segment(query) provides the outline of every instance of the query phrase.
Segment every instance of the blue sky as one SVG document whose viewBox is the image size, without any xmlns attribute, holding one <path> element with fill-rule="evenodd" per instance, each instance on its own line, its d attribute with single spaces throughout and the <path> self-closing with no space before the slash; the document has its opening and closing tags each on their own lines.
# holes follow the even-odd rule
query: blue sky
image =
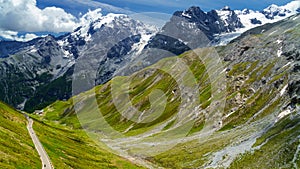
<svg viewBox="0 0 300 169">
<path fill-rule="evenodd" d="M 135 12 L 158 12 L 171 14 L 177 10 L 183 10 L 191 6 L 198 6 L 202 9 L 206 11 L 213 9 L 219 9 L 226 5 L 230 6 L 233 9 L 242 9 L 247 8 L 257 10 L 261 10 L 270 5 L 271 4 L 284 5 L 292 0 L 92 0 L 75 0 L 38 0 L 38 6 L 42 7 L 54 5 L 63 8 L 67 11 L 77 16 L 79 12 L 86 12 L 89 8 L 93 9 L 97 7 L 97 5 L 89 5 L 89 2 L 93 3 L 97 2 L 111 5 L 117 7 L 121 9 L 127 10 Z M 85 6 L 79 3 L 83 1 L 86 1 Z"/>
<path fill-rule="evenodd" d="M 155 12 L 172 13 L 177 10 L 182 10 L 187 8 L 193 5 L 198 6 L 206 11 L 213 9 L 217 9 L 221 8 L 226 5 L 230 6 L 234 9 L 240 9 L 249 8 L 253 9 L 260 10 L 274 3 L 275 4 L 282 5 L 291 1 L 289 0 L 149 0 L 96 0 L 106 3 L 123 8 L 126 8 L 136 12 Z"/>
</svg>

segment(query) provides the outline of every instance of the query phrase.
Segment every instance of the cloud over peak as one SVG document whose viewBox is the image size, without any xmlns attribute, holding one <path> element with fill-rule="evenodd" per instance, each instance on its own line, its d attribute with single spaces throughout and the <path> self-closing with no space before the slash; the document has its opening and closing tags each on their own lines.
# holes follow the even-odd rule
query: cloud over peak
<svg viewBox="0 0 300 169">
<path fill-rule="evenodd" d="M 55 33 L 68 32 L 72 32 L 76 28 L 82 25 L 86 25 L 102 16 L 101 9 L 90 10 L 85 14 L 82 15 L 78 18 L 67 12 L 64 9 L 52 6 L 41 9 L 37 6 L 37 0 L 0 0 L 0 40 L 2 36 L 2 38 L 12 40 L 23 41 L 27 41 L 37 37 L 34 33 L 41 32 L 51 32 Z M 24 32 L 26 33 L 20 36 L 19 32 Z"/>
<path fill-rule="evenodd" d="M 39 9 L 36 5 L 36 0 L 0 0 L 0 29 L 5 30 L 13 31 L 34 32 L 67 32 L 72 30 L 76 24 L 76 17 L 64 11 L 63 9 L 55 7 L 48 7 L 43 9 Z"/>
</svg>

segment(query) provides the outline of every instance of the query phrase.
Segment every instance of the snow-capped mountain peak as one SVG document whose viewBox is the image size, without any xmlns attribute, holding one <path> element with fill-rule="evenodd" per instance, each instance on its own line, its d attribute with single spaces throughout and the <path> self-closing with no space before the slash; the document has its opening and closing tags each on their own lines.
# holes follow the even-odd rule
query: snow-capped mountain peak
<svg viewBox="0 0 300 169">
<path fill-rule="evenodd" d="M 275 19 L 276 16 L 283 17 L 291 13 L 291 11 L 287 9 L 283 8 L 285 7 L 280 7 L 274 4 L 271 5 L 262 11 L 262 13 L 267 17 L 265 18 L 271 19 Z"/>
<path fill-rule="evenodd" d="M 234 10 L 234 12 L 237 16 L 242 25 L 243 26 L 236 27 L 236 29 L 232 29 L 233 31 L 224 32 L 224 33 L 215 36 L 219 37 L 216 45 L 221 45 L 226 44 L 230 41 L 238 36 L 242 33 L 250 29 L 269 23 L 273 23 L 281 20 L 291 16 L 300 12 L 300 2 L 299 0 L 295 0 L 283 6 L 279 6 L 274 4 L 269 6 L 263 10 L 261 11 L 256 11 L 248 9 L 238 10 Z M 229 7 L 225 7 L 220 10 L 216 10 L 220 19 L 226 23 L 231 23 L 227 21 L 230 17 L 232 13 Z"/>
<path fill-rule="evenodd" d="M 236 12 L 244 15 L 249 14 L 255 12 L 252 10 L 248 9 L 244 9 L 241 11 L 236 11 Z"/>
<path fill-rule="evenodd" d="M 157 32 L 157 27 L 153 26 L 146 25 L 139 21 L 131 18 L 127 15 L 123 14 L 118 14 L 110 13 L 104 16 L 100 14 L 94 15 L 94 12 L 89 16 L 85 18 L 88 18 L 80 23 L 84 23 L 72 33 L 73 36 L 77 36 L 79 38 L 83 38 L 86 40 L 84 41 L 89 41 L 91 37 L 92 34 L 99 29 L 103 28 L 101 27 L 112 28 L 124 26 L 128 27 L 132 32 L 134 34 L 150 32 Z M 90 16 L 98 17 L 94 18 Z"/>
<path fill-rule="evenodd" d="M 115 20 L 120 19 L 126 19 L 128 21 L 129 19 L 127 15 L 120 14 L 116 14 L 110 13 L 109 14 L 101 18 L 100 17 L 98 21 L 93 23 L 93 27 L 96 29 L 101 28 L 102 24 L 103 25 L 110 27 L 113 27 L 113 24 L 112 24 Z"/>
<path fill-rule="evenodd" d="M 233 15 L 236 15 L 233 13 L 235 12 L 231 10 L 229 6 L 226 6 L 224 7 L 220 10 L 216 10 L 217 13 L 221 20 L 224 21 L 225 25 L 226 26 L 227 26 L 231 23 L 229 23 Z"/>
<path fill-rule="evenodd" d="M 103 38 L 103 35 L 111 36 L 112 32 L 116 31 L 122 34 L 123 31 L 123 36 L 119 35 L 117 36 L 121 39 L 126 37 L 126 35 L 130 36 L 137 35 L 151 35 L 157 32 L 157 28 L 154 26 L 150 26 L 145 24 L 140 21 L 132 19 L 128 15 L 120 14 L 116 14 L 110 13 L 106 15 L 102 15 L 100 9 L 98 10 L 90 11 L 82 17 L 82 20 L 80 21 L 81 25 L 71 33 L 65 37 L 58 40 L 58 43 L 64 51 L 66 58 L 78 57 L 78 47 L 85 45 L 88 43 L 98 43 L 99 39 Z"/>
<path fill-rule="evenodd" d="M 282 10 L 278 5 L 272 4 L 271 5 L 263 10 L 263 11 L 268 12 L 276 12 L 277 11 Z"/>
<path fill-rule="evenodd" d="M 102 13 L 102 9 L 98 8 L 100 9 L 96 9 L 92 11 L 90 10 L 80 18 L 80 25 L 79 23 L 78 27 L 81 26 L 89 24 L 95 21 L 103 16 Z"/>
<path fill-rule="evenodd" d="M 225 6 L 220 10 L 225 11 L 231 11 L 230 7 L 229 6 Z"/>
<path fill-rule="evenodd" d="M 250 29 L 263 24 L 276 22 L 283 19 L 300 12 L 300 1 L 296 0 L 289 3 L 283 6 L 280 6 L 273 4 L 266 8 L 261 11 L 255 11 L 247 9 L 241 10 L 235 10 L 235 11 L 241 20 L 242 23 L 245 27 L 239 30 L 239 32 L 243 32 Z"/>
<path fill-rule="evenodd" d="M 120 20 L 124 19 L 128 21 L 129 20 L 128 16 L 121 14 L 116 14 L 110 13 L 104 16 L 103 17 L 101 13 L 98 13 L 102 11 L 100 10 L 94 10 L 96 11 L 91 11 L 84 16 L 83 19 L 82 21 L 81 19 L 81 25 L 76 29 L 74 31 L 71 35 L 75 37 L 76 37 L 76 39 L 82 38 L 86 41 L 89 41 L 91 37 L 91 34 L 93 34 L 95 30 L 99 29 L 103 26 L 109 27 L 113 28 L 113 23 L 117 21 L 115 20 Z"/>
</svg>

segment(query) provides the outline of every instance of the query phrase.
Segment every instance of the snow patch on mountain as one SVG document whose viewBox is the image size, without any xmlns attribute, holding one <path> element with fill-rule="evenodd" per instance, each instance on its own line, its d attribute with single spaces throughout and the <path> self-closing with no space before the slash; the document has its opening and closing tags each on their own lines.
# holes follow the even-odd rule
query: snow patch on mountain
<svg viewBox="0 0 300 169">
<path fill-rule="evenodd" d="M 137 34 L 141 32 L 148 32 L 155 31 L 158 29 L 154 26 L 146 25 L 139 21 L 131 19 L 128 15 L 122 14 L 116 14 L 110 13 L 104 16 L 101 13 L 101 9 L 97 9 L 99 10 L 91 11 L 86 14 L 86 15 L 81 22 L 83 24 L 72 33 L 72 36 L 78 36 L 77 40 L 80 37 L 87 41 L 91 40 L 91 37 L 92 31 L 96 31 L 97 29 L 101 29 L 103 26 L 113 28 L 117 26 L 128 25 L 129 28 L 131 24 L 132 25 L 136 26 L 131 28 L 130 28 L 132 32 Z"/>
<path fill-rule="evenodd" d="M 278 115 L 278 119 L 282 119 L 284 117 L 290 114 L 291 114 L 291 110 L 287 109 L 289 110 L 286 110 L 282 112 Z"/>
<path fill-rule="evenodd" d="M 99 18 L 99 21 L 95 22 L 93 25 L 94 29 L 98 29 L 102 27 L 104 25 L 108 27 L 109 27 L 113 28 L 115 26 L 112 23 L 117 19 L 123 19 L 129 21 L 128 16 L 121 14 L 115 14 L 111 13 L 101 18 Z"/>
<path fill-rule="evenodd" d="M 282 53 L 283 53 L 282 48 L 281 46 L 280 48 L 277 52 L 277 56 L 280 57 L 281 57 Z"/>
<path fill-rule="evenodd" d="M 232 16 L 234 11 L 231 10 L 230 7 L 226 6 L 220 10 L 216 10 L 217 13 L 221 20 L 224 21 L 226 27 L 227 26 L 229 25 L 229 21 Z"/>
<path fill-rule="evenodd" d="M 299 0 L 295 0 L 281 7 L 283 8 L 291 11 L 291 15 L 295 14 L 300 12 L 300 1 Z"/>
<path fill-rule="evenodd" d="M 151 38 L 154 34 L 142 34 L 141 37 L 140 42 L 133 45 L 132 50 L 132 52 L 136 52 L 135 55 L 137 55 L 141 54 L 141 53 L 145 47 L 148 43 Z"/>
<path fill-rule="evenodd" d="M 288 84 L 284 86 L 280 92 L 280 96 L 283 96 L 285 93 L 288 87 Z"/>
<path fill-rule="evenodd" d="M 191 16 L 184 11 L 183 13 L 182 11 L 182 16 L 189 18 L 193 18 Z"/>
</svg>

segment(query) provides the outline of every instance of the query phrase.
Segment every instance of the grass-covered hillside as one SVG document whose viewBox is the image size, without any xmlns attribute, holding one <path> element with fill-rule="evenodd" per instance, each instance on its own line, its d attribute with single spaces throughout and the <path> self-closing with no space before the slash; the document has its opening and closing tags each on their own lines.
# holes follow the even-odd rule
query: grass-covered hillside
<svg viewBox="0 0 300 169">
<path fill-rule="evenodd" d="M 27 123 L 26 117 L 12 108 L 1 102 L 0 103 L 0 168 L 11 169 L 17 168 L 22 169 L 40 168 L 42 165 L 38 154 L 35 149 L 26 127 Z"/>
<path fill-rule="evenodd" d="M 97 143 L 87 136 L 85 132 L 78 130 L 74 130 L 68 127 L 63 126 L 53 122 L 45 120 L 43 121 L 38 120 L 38 117 L 32 117 L 37 118 L 34 123 L 33 127 L 36 133 L 48 154 L 54 167 L 57 168 L 77 168 L 75 169 L 84 168 L 101 168 L 105 169 L 114 168 L 120 168 L 127 169 L 142 168 L 135 165 L 131 163 L 131 162 L 111 153 L 104 144 Z"/>
<path fill-rule="evenodd" d="M 43 122 L 36 119 L 33 125 L 33 127 L 50 158 L 52 163 L 55 168 L 105 168 L 103 169 L 112 168 L 122 168 L 126 169 L 141 168 L 122 158 L 113 154 L 106 149 L 104 145 L 99 145 L 91 140 L 84 132 L 70 129 L 70 128 L 59 125 L 53 122 Z M 0 135 L 1 133 L 0 142 L 0 168 L 10 169 L 24 169 L 41 168 L 42 166 L 39 156 L 30 137 L 26 127 L 27 121 L 24 115 L 1 102 L 0 105 Z"/>
</svg>

